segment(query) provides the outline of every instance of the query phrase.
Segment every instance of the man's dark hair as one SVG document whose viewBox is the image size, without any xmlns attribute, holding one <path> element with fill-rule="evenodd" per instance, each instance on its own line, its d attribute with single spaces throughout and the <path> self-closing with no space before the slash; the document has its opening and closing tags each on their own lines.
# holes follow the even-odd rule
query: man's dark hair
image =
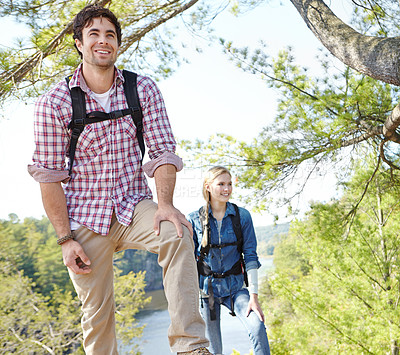
<svg viewBox="0 0 400 355">
<path fill-rule="evenodd" d="M 120 46 L 122 36 L 120 23 L 114 14 L 108 9 L 95 4 L 91 4 L 86 6 L 75 16 L 73 26 L 73 39 L 77 39 L 82 42 L 82 32 L 85 27 L 92 24 L 94 18 L 106 18 L 115 26 L 118 43 Z M 77 49 L 80 56 L 82 57 L 82 53 L 78 49 L 75 43 L 75 48 Z"/>
</svg>

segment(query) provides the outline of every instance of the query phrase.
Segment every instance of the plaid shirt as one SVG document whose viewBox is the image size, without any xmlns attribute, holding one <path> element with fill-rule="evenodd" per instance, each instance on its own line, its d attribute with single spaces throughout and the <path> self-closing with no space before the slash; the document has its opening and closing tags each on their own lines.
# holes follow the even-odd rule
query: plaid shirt
<svg viewBox="0 0 400 355">
<path fill-rule="evenodd" d="M 37 182 L 55 182 L 62 181 L 70 219 L 102 235 L 108 235 L 113 211 L 119 222 L 125 225 L 130 225 L 135 204 L 144 199 L 152 199 L 152 194 L 144 175 L 143 170 L 151 177 L 157 167 L 164 164 L 174 164 L 179 172 L 182 168 L 182 161 L 175 154 L 176 143 L 173 136 L 162 96 L 156 85 L 151 79 L 138 75 L 137 84 L 138 92 L 143 114 L 143 134 L 151 161 L 141 167 L 141 154 L 136 135 L 136 128 L 130 115 L 114 120 L 109 120 L 87 125 L 78 140 L 71 177 L 68 176 L 68 154 L 70 138 L 70 132 L 67 127 L 72 118 L 71 96 L 65 80 L 61 82 L 54 88 L 39 98 L 36 104 L 34 128 L 35 136 L 35 148 L 32 165 L 27 166 L 29 172 Z M 115 79 L 110 91 L 111 101 L 110 111 L 123 109 L 128 107 L 123 88 L 123 74 L 118 68 L 116 72 Z M 80 65 L 70 80 L 70 87 L 80 86 L 86 94 L 86 112 L 105 111 L 93 97 L 93 93 L 87 86 L 82 75 Z"/>
</svg>

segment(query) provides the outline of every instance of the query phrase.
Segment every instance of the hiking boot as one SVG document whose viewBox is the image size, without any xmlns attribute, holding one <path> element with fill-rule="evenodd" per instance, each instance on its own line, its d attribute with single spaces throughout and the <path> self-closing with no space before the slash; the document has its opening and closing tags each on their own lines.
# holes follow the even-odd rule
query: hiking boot
<svg viewBox="0 0 400 355">
<path fill-rule="evenodd" d="M 212 355 L 205 347 L 201 347 L 191 351 L 185 352 L 179 352 L 176 354 L 181 355 Z"/>
</svg>

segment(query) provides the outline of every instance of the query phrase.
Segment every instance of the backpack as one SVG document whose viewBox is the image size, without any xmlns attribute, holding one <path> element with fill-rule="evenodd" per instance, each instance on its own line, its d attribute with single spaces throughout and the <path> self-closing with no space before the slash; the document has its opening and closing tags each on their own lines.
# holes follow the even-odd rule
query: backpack
<svg viewBox="0 0 400 355">
<path fill-rule="evenodd" d="M 125 94 L 128 104 L 128 109 L 118 110 L 109 113 L 105 113 L 100 111 L 94 111 L 86 114 L 86 109 L 85 94 L 80 87 L 74 87 L 70 89 L 73 110 L 72 119 L 68 127 L 71 131 L 71 137 L 68 157 L 69 155 L 69 176 L 71 176 L 75 152 L 78 140 L 86 125 L 107 120 L 120 118 L 130 114 L 136 127 L 136 134 L 141 152 L 141 164 L 145 153 L 145 146 L 143 136 L 143 115 L 137 91 L 137 74 L 123 69 L 123 75 L 125 80 L 123 85 Z M 69 82 L 72 76 L 68 76 L 66 80 L 69 89 Z"/>
<path fill-rule="evenodd" d="M 218 244 L 211 244 L 209 238 L 208 244 L 204 247 L 202 246 L 200 250 L 200 254 L 197 260 L 197 267 L 199 276 L 211 276 L 215 278 L 224 278 L 230 275 L 237 275 L 243 273 L 246 287 L 248 287 L 248 279 L 243 256 L 243 235 L 241 227 L 239 209 L 237 205 L 232 203 L 235 210 L 235 215 L 230 215 L 233 227 L 237 240 L 234 242 Z M 240 256 L 238 261 L 233 265 L 231 269 L 223 273 L 219 273 L 213 272 L 208 264 L 204 260 L 207 255 L 208 255 L 210 248 L 221 248 L 236 245 Z M 216 313 L 214 303 L 214 296 L 211 281 L 209 277 L 208 282 L 209 308 L 210 308 L 210 320 L 216 320 Z M 204 207 L 200 207 L 199 214 L 200 222 L 204 233 L 205 228 L 209 229 L 209 225 L 205 224 L 206 214 Z M 231 307 L 230 315 L 235 316 L 232 295 L 230 295 Z"/>
</svg>

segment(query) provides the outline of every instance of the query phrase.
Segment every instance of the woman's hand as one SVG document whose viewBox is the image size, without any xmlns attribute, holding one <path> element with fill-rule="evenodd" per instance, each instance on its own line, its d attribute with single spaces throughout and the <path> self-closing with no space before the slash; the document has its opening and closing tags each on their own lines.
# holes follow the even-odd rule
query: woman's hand
<svg viewBox="0 0 400 355">
<path fill-rule="evenodd" d="M 265 318 L 262 310 L 258 300 L 258 294 L 251 293 L 249 302 L 246 313 L 246 317 L 248 317 L 252 310 L 253 311 L 257 314 L 258 318 L 259 316 L 260 321 L 265 322 Z"/>
</svg>

